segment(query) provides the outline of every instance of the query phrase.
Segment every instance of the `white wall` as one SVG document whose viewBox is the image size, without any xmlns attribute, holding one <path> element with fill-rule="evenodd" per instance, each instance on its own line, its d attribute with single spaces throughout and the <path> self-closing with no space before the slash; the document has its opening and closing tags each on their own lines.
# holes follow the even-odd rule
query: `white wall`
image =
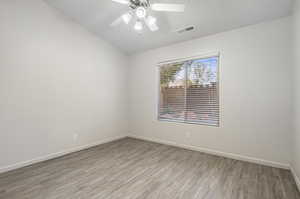
<svg viewBox="0 0 300 199">
<path fill-rule="evenodd" d="M 280 166 L 287 166 L 289 162 L 290 146 L 291 142 L 290 133 L 292 129 L 291 116 L 291 33 L 291 16 L 274 21 L 259 24 L 181 43 L 137 54 L 131 57 L 130 70 L 130 108 L 131 112 L 130 133 L 140 137 L 199 147 L 271 161 Z M 220 128 L 186 124 L 181 124 L 157 121 L 158 77 L 158 71 L 156 64 L 161 61 L 177 58 L 181 58 L 214 51 L 219 51 L 221 55 L 220 62 L 220 76 L 221 86 L 220 90 L 221 124 Z M 192 133 L 189 138 L 185 136 L 186 132 Z"/>
<path fill-rule="evenodd" d="M 293 105 L 294 115 L 294 124 L 295 126 L 293 140 L 293 149 L 292 166 L 295 171 L 300 178 L 300 77 L 299 79 L 300 73 L 300 20 L 300 2 L 299 0 L 295 0 L 294 11 L 294 22 L 293 27 L 294 43 L 293 41 L 294 47 L 294 66 L 295 64 L 294 73 L 294 101 Z"/>
<path fill-rule="evenodd" d="M 137 136 L 199 147 L 263 159 L 285 165 L 289 163 L 290 145 L 292 125 L 291 120 L 291 56 L 290 17 L 255 25 L 137 54 L 130 58 L 130 71 L 128 72 L 127 64 L 128 58 L 104 41 L 96 37 L 40 0 L 0 0 L 0 7 L 0 143 L 0 171 L 12 168 L 22 162 L 96 142 L 124 135 L 128 132 L 127 77 L 129 77 L 130 111 L 130 133 Z M 217 51 L 221 53 L 220 65 L 221 93 L 221 128 L 161 122 L 156 120 L 158 92 L 158 72 L 156 64 L 161 61 Z M 299 152 L 299 132 L 294 137 L 294 158 Z M 296 124 L 300 114 L 299 91 L 294 99 L 297 105 Z M 293 163 L 299 174 L 299 156 Z M 189 138 L 185 136 L 187 131 L 192 134 Z M 74 134 L 78 134 L 78 141 L 74 140 Z M 295 74 L 300 74 L 298 69 Z"/>
<path fill-rule="evenodd" d="M 126 92 L 127 88 L 126 71 L 128 58 L 104 41 L 96 37 L 65 17 L 41 0 L 0 0 L 0 117 L 0 172 L 15 164 L 37 158 L 54 153 L 63 151 L 95 142 L 126 134 L 128 125 L 125 116 L 127 101 Z M 78 140 L 74 142 L 73 137 L 74 133 L 78 133 Z"/>
</svg>

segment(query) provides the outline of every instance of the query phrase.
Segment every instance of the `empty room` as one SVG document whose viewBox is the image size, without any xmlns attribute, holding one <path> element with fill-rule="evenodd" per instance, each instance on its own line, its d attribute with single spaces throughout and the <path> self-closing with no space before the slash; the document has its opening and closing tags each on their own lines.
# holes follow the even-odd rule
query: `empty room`
<svg viewBox="0 0 300 199">
<path fill-rule="evenodd" d="M 0 199 L 300 199 L 300 0 L 0 0 Z"/>
</svg>

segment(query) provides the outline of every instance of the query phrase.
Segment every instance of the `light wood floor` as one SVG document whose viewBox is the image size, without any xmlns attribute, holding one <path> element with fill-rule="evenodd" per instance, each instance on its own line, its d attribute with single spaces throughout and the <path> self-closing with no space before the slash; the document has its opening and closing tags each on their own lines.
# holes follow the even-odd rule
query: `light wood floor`
<svg viewBox="0 0 300 199">
<path fill-rule="evenodd" d="M 0 199 L 7 199 L 107 199 L 142 199 L 146 198 L 159 199 L 232 199 L 300 199 L 295 183 L 289 171 L 224 158 L 159 144 L 127 138 L 121 140 L 102 145 L 65 156 L 6 173 L 0 175 Z"/>
</svg>

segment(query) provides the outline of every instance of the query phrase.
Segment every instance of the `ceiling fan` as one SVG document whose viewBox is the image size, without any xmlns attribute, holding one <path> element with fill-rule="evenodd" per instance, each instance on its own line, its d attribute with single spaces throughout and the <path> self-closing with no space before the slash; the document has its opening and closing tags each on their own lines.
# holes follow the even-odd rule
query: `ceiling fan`
<svg viewBox="0 0 300 199">
<path fill-rule="evenodd" d="M 135 20 L 134 29 L 138 32 L 142 32 L 142 31 L 144 27 L 144 23 L 153 32 L 158 30 L 159 28 L 156 22 L 157 21 L 155 17 L 154 17 L 149 14 L 149 10 L 157 11 L 172 12 L 184 12 L 185 6 L 184 4 L 179 4 L 157 3 L 150 3 L 150 0 L 111 0 L 114 2 L 126 5 L 130 8 L 130 10 L 122 15 L 110 24 L 112 25 L 110 26 L 116 26 L 123 21 L 125 24 L 129 24 L 132 20 Z"/>
</svg>

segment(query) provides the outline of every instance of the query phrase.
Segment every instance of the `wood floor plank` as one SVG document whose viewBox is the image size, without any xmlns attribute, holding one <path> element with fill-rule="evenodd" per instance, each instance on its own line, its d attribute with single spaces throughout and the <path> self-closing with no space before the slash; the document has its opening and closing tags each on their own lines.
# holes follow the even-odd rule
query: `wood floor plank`
<svg viewBox="0 0 300 199">
<path fill-rule="evenodd" d="M 0 199 L 300 199 L 299 193 L 290 171 L 239 161 L 174 147 L 130 138 L 101 145 L 85 150 L 9 172 L 0 174 Z"/>
</svg>

